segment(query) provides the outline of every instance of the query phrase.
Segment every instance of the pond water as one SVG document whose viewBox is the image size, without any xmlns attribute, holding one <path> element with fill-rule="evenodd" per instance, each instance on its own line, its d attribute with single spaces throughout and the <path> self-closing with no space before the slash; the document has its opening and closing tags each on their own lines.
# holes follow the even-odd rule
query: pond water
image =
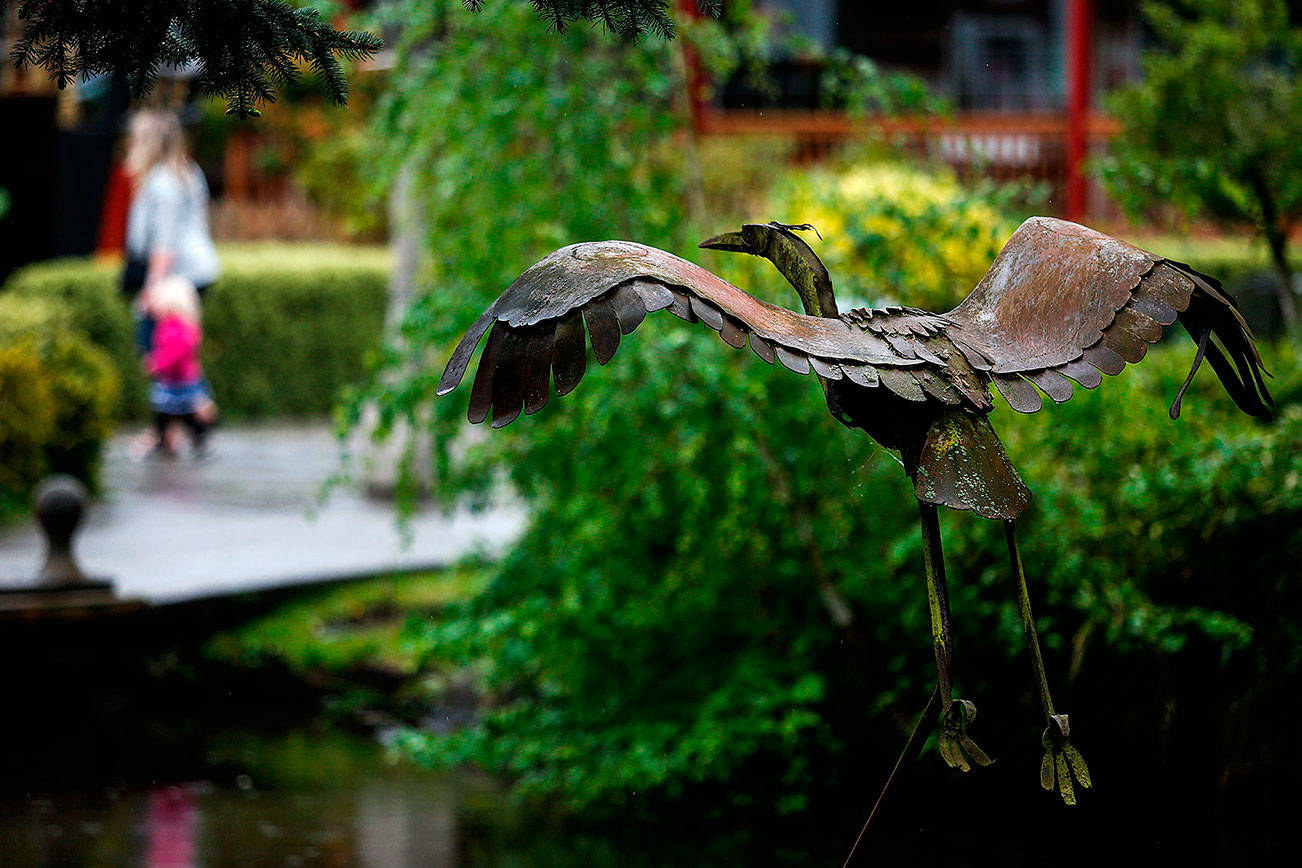
<svg viewBox="0 0 1302 868">
<path fill-rule="evenodd" d="M 718 865 L 777 866 L 840 864 L 897 744 L 879 750 L 878 765 L 856 772 L 833 804 L 813 806 L 791 821 L 720 819 L 719 806 L 750 785 L 737 779 L 721 791 L 602 827 L 561 823 L 545 805 L 520 806 L 500 783 L 469 771 L 431 772 L 394 760 L 382 746 L 383 718 L 362 725 L 357 714 L 324 713 L 327 690 L 266 667 L 232 669 L 203 658 L 201 637 L 212 634 L 210 613 L 188 619 L 142 621 L 109 631 L 8 624 L 0 632 L 0 662 L 5 704 L 0 705 L 0 865 L 4 868 L 202 868 L 296 866 L 387 868 Z M 1002 865 L 1283 864 L 1295 853 L 1297 789 L 1262 785 L 1257 792 L 1204 792 L 1184 780 L 1147 777 L 1134 749 L 1103 742 L 1107 727 L 1096 724 L 1091 760 L 1100 789 L 1075 809 L 1065 809 L 1037 790 L 1034 751 L 1008 752 L 980 775 L 954 775 L 933 756 L 918 764 L 874 835 L 865 864 L 907 864 Z M 756 807 L 781 795 L 755 791 Z M 997 745 L 1002 735 L 997 721 L 987 729 Z"/>
<path fill-rule="evenodd" d="M 183 868 L 203 866 L 450 866 L 458 864 L 457 809 L 466 781 L 388 764 L 378 746 L 361 737 L 303 728 L 277 739 L 251 733 L 225 733 L 215 736 L 206 753 L 207 774 L 134 781 L 105 780 L 44 792 L 9 793 L 0 808 L 0 838 L 5 866 L 145 866 L 149 868 Z"/>
<path fill-rule="evenodd" d="M 338 868 L 447 868 L 451 866 L 631 866 L 721 864 L 737 853 L 726 833 L 702 842 L 676 828 L 668 836 L 653 827 L 626 836 L 578 831 L 523 811 L 498 783 L 471 772 L 437 773 L 394 762 L 374 739 L 311 721 L 275 735 L 252 730 L 196 731 L 194 762 L 177 764 L 176 742 L 155 753 L 114 754 L 101 764 L 83 762 L 89 754 L 80 751 L 80 771 L 63 770 L 51 777 L 52 786 L 6 787 L 0 795 L 0 864 L 8 868 L 268 868 L 284 866 L 332 866 Z M 796 855 L 765 847 L 753 858 L 741 858 L 741 864 L 805 864 Z"/>
<path fill-rule="evenodd" d="M 686 835 L 665 836 L 653 824 L 628 836 L 584 832 L 558 822 L 545 805 L 522 809 L 501 783 L 471 771 L 435 772 L 399 760 L 383 747 L 381 719 L 328 710 L 329 692 L 280 670 L 231 668 L 204 658 L 202 638 L 213 628 L 208 614 L 191 613 L 183 620 L 152 617 L 92 630 L 80 625 L 5 624 L 0 632 L 0 671 L 6 676 L 5 703 L 0 709 L 0 864 L 4 868 L 203 868 L 297 866 L 416 868 L 491 866 L 718 864 L 717 851 L 732 845 L 712 829 L 699 846 Z"/>
<path fill-rule="evenodd" d="M 325 692 L 285 672 L 226 667 L 205 658 L 202 642 L 218 622 L 235 616 L 194 609 L 181 613 L 154 613 L 104 624 L 7 623 L 0 632 L 0 662 L 5 678 L 5 704 L 0 716 L 0 860 L 3 867 L 84 866 L 88 868 L 217 868 L 221 866 L 459 866 L 467 815 L 482 816 L 484 805 L 504 805 L 499 785 L 469 773 L 439 774 L 394 761 L 380 744 L 375 728 L 358 725 L 354 716 L 323 713 Z M 512 815 L 501 813 L 499 827 L 509 831 Z"/>
</svg>

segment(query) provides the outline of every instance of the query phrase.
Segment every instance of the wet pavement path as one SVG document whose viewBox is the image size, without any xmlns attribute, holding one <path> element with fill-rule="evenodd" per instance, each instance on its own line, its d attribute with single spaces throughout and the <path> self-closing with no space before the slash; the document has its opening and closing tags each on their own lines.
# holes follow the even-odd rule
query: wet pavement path
<svg viewBox="0 0 1302 868">
<path fill-rule="evenodd" d="M 391 504 L 340 486 L 323 503 L 318 499 L 322 483 L 339 469 L 338 447 L 327 427 L 319 425 L 222 429 L 214 439 L 213 455 L 203 462 L 132 459 L 130 435 L 116 437 L 106 451 L 103 496 L 91 506 L 75 548 L 85 572 L 114 579 L 120 594 L 167 603 L 387 571 L 442 566 L 475 552 L 497 553 L 521 531 L 525 513 L 519 505 L 507 505 L 486 513 L 419 511 L 411 520 L 405 540 Z M 29 579 L 42 559 L 43 541 L 32 522 L 0 531 L 0 583 Z"/>
</svg>

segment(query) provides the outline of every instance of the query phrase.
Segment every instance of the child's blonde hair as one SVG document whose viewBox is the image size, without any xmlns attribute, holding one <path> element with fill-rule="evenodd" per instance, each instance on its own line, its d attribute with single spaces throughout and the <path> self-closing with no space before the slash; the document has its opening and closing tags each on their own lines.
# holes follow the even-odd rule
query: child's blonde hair
<svg viewBox="0 0 1302 868">
<path fill-rule="evenodd" d="M 200 305 L 197 290 L 192 282 L 180 274 L 171 274 L 158 280 L 148 290 L 148 304 L 151 313 L 156 320 L 168 316 L 176 316 L 197 324 L 200 320 Z"/>
</svg>

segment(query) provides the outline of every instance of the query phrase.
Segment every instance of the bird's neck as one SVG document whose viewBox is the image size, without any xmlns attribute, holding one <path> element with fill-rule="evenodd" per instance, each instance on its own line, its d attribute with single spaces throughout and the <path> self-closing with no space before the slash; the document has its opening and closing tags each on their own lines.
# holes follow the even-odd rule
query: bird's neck
<svg viewBox="0 0 1302 868">
<path fill-rule="evenodd" d="M 823 263 L 804 241 L 789 231 L 771 233 L 765 255 L 796 290 L 806 313 L 811 316 L 835 318 L 839 315 L 829 274 Z"/>
</svg>

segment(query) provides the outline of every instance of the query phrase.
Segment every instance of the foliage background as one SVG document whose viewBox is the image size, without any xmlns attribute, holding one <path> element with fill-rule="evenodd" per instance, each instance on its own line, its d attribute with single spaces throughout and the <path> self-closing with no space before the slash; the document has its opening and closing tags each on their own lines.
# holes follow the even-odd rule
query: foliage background
<svg viewBox="0 0 1302 868">
<path fill-rule="evenodd" d="M 946 307 L 968 290 L 1008 230 L 1024 217 L 1022 192 L 960 185 L 949 175 L 878 154 L 820 171 L 783 173 L 762 162 L 702 163 L 673 100 L 676 57 L 653 44 L 629 48 L 584 31 L 546 40 L 524 13 L 502 7 L 469 19 L 451 5 L 398 5 L 410 23 L 379 129 L 390 172 L 412 171 L 428 252 L 426 286 L 371 386 L 353 396 L 352 419 L 374 400 L 389 427 L 402 418 L 433 430 L 436 471 L 431 490 L 446 503 L 488 504 L 506 483 L 533 506 L 529 531 L 479 594 L 435 620 L 413 618 L 407 638 L 435 686 L 469 673 L 485 700 L 474 724 L 450 733 L 413 727 L 399 744 L 431 764 L 470 763 L 510 775 L 521 792 L 562 811 L 617 817 L 688 803 L 707 817 L 736 809 L 816 818 L 824 806 L 876 785 L 928 690 L 932 672 L 915 521 L 905 477 L 888 455 L 831 422 L 814 385 L 726 348 L 707 333 L 651 318 L 605 370 L 591 372 L 575 393 L 490 438 L 465 434 L 466 389 L 433 403 L 431 391 L 454 340 L 491 299 L 531 261 L 563 243 L 627 237 L 685 254 L 779 304 L 796 300 L 760 262 L 692 250 L 691 242 L 750 220 L 814 221 L 836 280 L 858 304 L 902 301 Z M 1205 374 L 1179 426 L 1161 412 L 1187 370 L 1188 346 L 1161 351 L 1120 379 L 1033 418 L 995 418 L 1038 498 L 1022 533 L 1059 707 L 1071 712 L 1080 743 L 1111 793 L 1092 816 L 1132 828 L 1154 779 L 1170 801 L 1148 817 L 1194 817 L 1228 787 L 1266 780 L 1298 759 L 1276 707 L 1299 666 L 1295 589 L 1299 416 L 1291 407 L 1273 428 L 1239 417 Z M 999 527 L 961 514 L 944 518 L 958 633 L 960 691 L 982 703 L 981 740 L 999 759 L 1000 795 L 955 824 L 1035 807 L 1039 728 Z M 1300 387 L 1295 352 L 1285 344 L 1270 353 L 1285 405 Z M 1057 819 L 1023 840 L 1043 847 L 1067 822 Z M 925 769 L 919 775 L 948 792 L 967 787 Z M 724 217 L 709 208 L 715 191 L 728 193 Z M 843 627 L 831 615 L 841 602 L 853 616 Z"/>
</svg>

